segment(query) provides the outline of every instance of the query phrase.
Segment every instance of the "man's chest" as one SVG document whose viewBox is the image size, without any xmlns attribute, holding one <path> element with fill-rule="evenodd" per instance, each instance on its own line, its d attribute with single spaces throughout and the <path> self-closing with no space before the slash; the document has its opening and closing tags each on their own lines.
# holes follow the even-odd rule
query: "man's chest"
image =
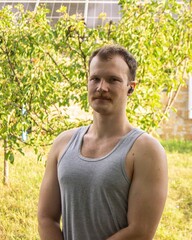
<svg viewBox="0 0 192 240">
<path fill-rule="evenodd" d="M 101 158 L 107 155 L 113 151 L 117 146 L 120 140 L 120 138 L 112 138 L 101 140 L 95 140 L 90 138 L 84 137 L 84 139 L 81 148 L 81 152 L 82 156 L 90 158 Z"/>
<path fill-rule="evenodd" d="M 113 152 L 117 151 L 117 153 L 116 153 L 118 157 L 121 157 L 121 152 L 118 151 L 118 146 L 120 143 L 120 138 L 106 139 L 108 140 L 102 141 L 96 141 L 92 140 L 89 138 L 85 138 L 81 147 L 81 155 L 87 158 L 94 159 L 102 158 L 108 155 Z M 125 165 L 125 169 L 127 176 L 131 179 L 133 174 L 133 170 L 134 164 L 133 165 L 134 157 L 134 150 L 129 152 L 128 152 L 124 159 Z M 124 146 L 125 150 L 126 153 L 126 146 Z"/>
</svg>

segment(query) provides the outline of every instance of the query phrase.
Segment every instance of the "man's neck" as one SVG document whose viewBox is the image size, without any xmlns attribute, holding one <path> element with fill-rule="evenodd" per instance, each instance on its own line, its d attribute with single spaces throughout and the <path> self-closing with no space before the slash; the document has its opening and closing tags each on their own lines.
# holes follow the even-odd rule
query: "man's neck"
<svg viewBox="0 0 192 240">
<path fill-rule="evenodd" d="M 129 122 L 126 116 L 126 114 L 122 116 L 123 115 L 118 116 L 108 115 L 102 115 L 94 112 L 93 117 L 93 123 L 90 129 L 89 133 L 94 135 L 96 138 L 100 138 L 121 137 L 128 133 L 133 128 Z"/>
</svg>

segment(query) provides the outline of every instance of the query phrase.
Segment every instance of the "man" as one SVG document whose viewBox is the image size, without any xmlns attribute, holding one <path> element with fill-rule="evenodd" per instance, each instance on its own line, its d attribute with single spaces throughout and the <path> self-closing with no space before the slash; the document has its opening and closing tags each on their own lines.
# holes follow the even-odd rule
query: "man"
<svg viewBox="0 0 192 240">
<path fill-rule="evenodd" d="M 132 126 L 129 122 L 126 115 L 126 106 L 127 100 L 134 90 L 135 84 L 136 61 L 125 49 L 119 46 L 113 45 L 101 47 L 92 54 L 89 63 L 88 96 L 89 103 L 93 110 L 93 124 L 88 126 L 63 132 L 56 139 L 49 154 L 45 173 L 41 188 L 40 194 L 38 215 L 40 236 L 42 240 L 151 240 L 154 236 L 162 214 L 167 194 L 167 169 L 166 156 L 164 150 L 157 140 L 143 131 Z M 60 219 L 62 215 L 62 228 L 60 228 Z"/>
</svg>

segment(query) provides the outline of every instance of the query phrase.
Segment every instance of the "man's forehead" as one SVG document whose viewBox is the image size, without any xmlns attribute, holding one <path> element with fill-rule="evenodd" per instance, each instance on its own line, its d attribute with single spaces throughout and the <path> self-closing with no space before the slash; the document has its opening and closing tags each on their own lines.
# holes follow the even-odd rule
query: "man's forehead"
<svg viewBox="0 0 192 240">
<path fill-rule="evenodd" d="M 115 67 L 123 69 L 129 72 L 129 68 L 127 64 L 123 58 L 124 57 L 120 57 L 122 56 L 115 54 L 117 55 L 114 55 L 109 58 L 103 59 L 105 58 L 103 58 L 98 55 L 94 56 L 91 62 L 89 67 L 89 71 L 90 71 L 96 68 L 96 67 L 98 68 L 102 68 L 105 66 L 103 65 L 108 66 L 115 66 Z"/>
</svg>

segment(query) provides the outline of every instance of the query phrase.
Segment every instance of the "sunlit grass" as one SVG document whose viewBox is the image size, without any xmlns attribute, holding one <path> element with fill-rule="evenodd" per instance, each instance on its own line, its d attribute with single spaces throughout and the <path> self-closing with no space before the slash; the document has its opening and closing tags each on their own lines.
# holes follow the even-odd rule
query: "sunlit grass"
<svg viewBox="0 0 192 240">
<path fill-rule="evenodd" d="M 166 140 L 168 141 L 163 141 L 161 142 L 164 147 L 165 147 L 168 152 L 186 153 L 192 153 L 192 141 L 172 140 Z"/>
<path fill-rule="evenodd" d="M 39 240 L 37 228 L 37 206 L 39 190 L 40 185 L 44 170 L 44 162 L 38 162 L 32 150 L 27 151 L 25 156 L 21 156 L 20 154 L 16 154 L 14 165 L 10 165 L 10 185 L 5 187 L 2 183 L 3 177 L 3 151 L 0 150 L 0 201 L 0 240 Z M 192 148 L 188 147 L 182 142 L 179 144 L 173 141 L 173 146 L 163 141 L 163 144 L 167 150 L 169 173 L 169 190 L 168 197 L 165 208 L 160 225 L 159 225 L 155 240 L 192 240 L 192 193 L 191 189 L 192 185 Z M 183 145 L 183 153 L 181 153 Z M 188 146 L 191 146 L 189 141 Z"/>
<path fill-rule="evenodd" d="M 192 240 L 192 193 L 191 189 L 192 183 L 192 153 L 185 154 L 177 153 L 168 153 L 169 179 L 169 188 L 168 197 L 162 219 L 157 232 L 155 239 L 162 240 Z"/>
<path fill-rule="evenodd" d="M 19 154 L 16 154 L 16 158 L 14 164 L 9 166 L 10 172 L 10 182 L 9 186 L 2 186 L 3 161 L 3 157 L 4 156 L 0 155 L 1 159 L 0 170 L 1 177 L 0 204 L 0 214 L 1 218 L 0 225 L 0 239 L 3 240 L 26 240 L 34 240 L 39 239 L 37 231 L 37 206 L 39 190 L 40 184 L 44 170 L 44 162 L 37 162 L 36 158 L 32 151 L 27 151 L 26 156 L 23 156 Z"/>
</svg>

